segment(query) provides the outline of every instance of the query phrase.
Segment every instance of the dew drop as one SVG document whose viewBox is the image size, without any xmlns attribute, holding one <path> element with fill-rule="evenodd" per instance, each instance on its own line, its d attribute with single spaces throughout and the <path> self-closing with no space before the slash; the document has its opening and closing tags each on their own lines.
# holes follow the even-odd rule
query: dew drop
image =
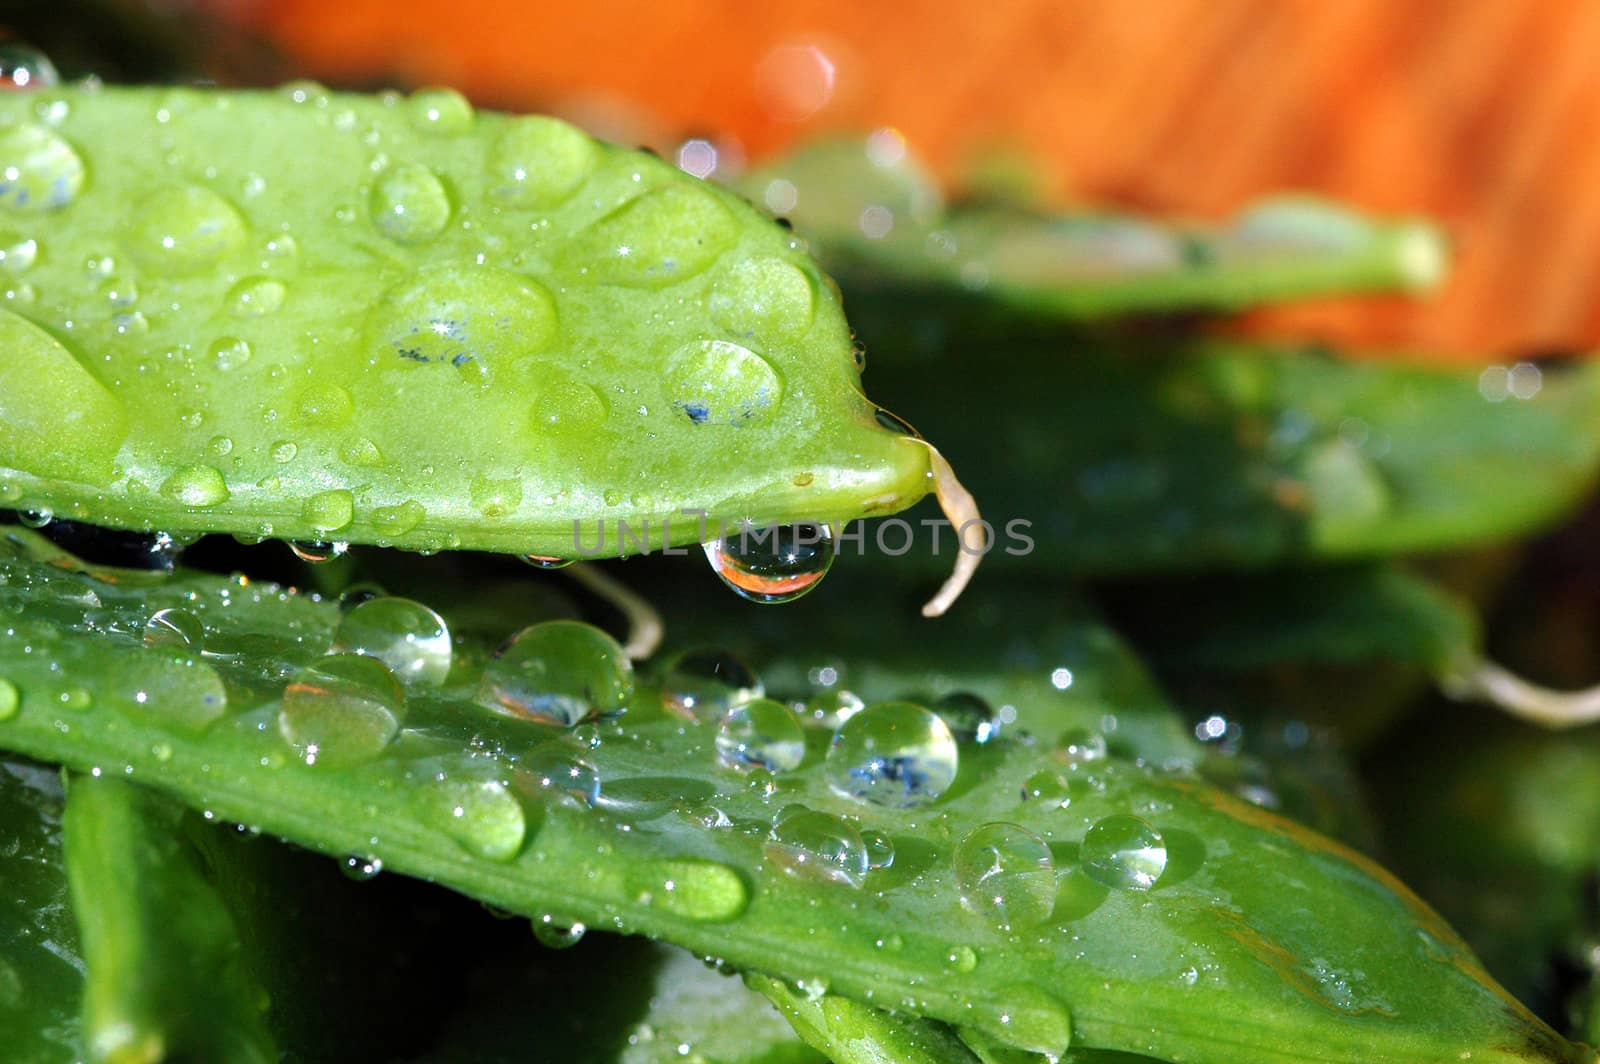
<svg viewBox="0 0 1600 1064">
<path fill-rule="evenodd" d="M 143 642 L 147 647 L 199 651 L 203 647 L 205 636 L 204 624 L 192 612 L 179 608 L 165 608 L 155 612 L 144 625 Z"/>
<path fill-rule="evenodd" d="M 759 768 L 778 773 L 790 771 L 799 766 L 806 753 L 805 734 L 797 717 L 787 705 L 767 698 L 755 698 L 732 707 L 723 718 L 715 742 L 722 763 L 741 772 Z"/>
<path fill-rule="evenodd" d="M 516 634 L 487 665 L 477 693 L 478 703 L 495 712 L 540 723 L 571 727 L 591 717 L 623 710 L 633 690 L 633 666 L 620 646 L 607 634 L 583 622 L 559 620 L 533 625 Z"/>
<path fill-rule="evenodd" d="M 944 721 L 928 710 L 911 702 L 893 701 L 871 705 L 844 723 L 835 734 L 825 760 L 825 773 L 831 787 L 840 794 L 888 807 L 907 808 L 932 802 L 944 794 L 956 777 L 959 758 L 957 743 Z"/>
<path fill-rule="evenodd" d="M 341 385 L 323 383 L 310 385 L 300 392 L 297 401 L 297 408 L 300 418 L 310 423 L 327 426 L 339 425 L 348 420 L 354 409 L 354 400 L 349 391 Z"/>
<path fill-rule="evenodd" d="M 1118 814 L 1100 819 L 1085 833 L 1080 852 L 1083 870 L 1088 877 L 1105 886 L 1123 890 L 1150 890 L 1166 868 L 1167 849 L 1160 833 L 1146 821 L 1130 815 Z"/>
<path fill-rule="evenodd" d="M 990 704 L 980 696 L 969 692 L 962 691 L 948 694 L 938 699 L 931 708 L 944 720 L 958 740 L 985 744 L 998 735 L 1001 727 L 1001 719 Z"/>
<path fill-rule="evenodd" d="M 437 687 L 444 683 L 450 671 L 452 656 L 452 642 L 447 626 L 438 613 L 417 601 L 396 597 L 373 597 L 354 606 L 342 617 L 334 635 L 333 651 L 369 655 L 385 663 L 401 682 Z"/>
<path fill-rule="evenodd" d="M 553 915 L 547 913 L 532 921 L 534 935 L 538 942 L 547 948 L 557 950 L 566 949 L 578 944 L 586 934 L 586 926 L 580 922 L 567 923 L 563 921 L 557 921 Z"/>
<path fill-rule="evenodd" d="M 73 201 L 82 187 L 86 170 L 82 159 L 72 147 L 56 133 L 39 125 L 26 123 L 0 128 L 0 207 L 21 211 L 45 211 L 64 207 Z"/>
<path fill-rule="evenodd" d="M 771 829 L 764 850 L 767 859 L 792 876 L 859 887 L 868 871 L 868 854 L 860 833 L 847 822 L 829 814 L 795 806 L 781 811 Z"/>
<path fill-rule="evenodd" d="M 631 200 L 591 226 L 573 241 L 571 255 L 588 269 L 588 276 L 601 283 L 644 288 L 663 288 L 702 273 L 738 240 L 738 222 L 725 205 L 708 188 L 675 183 Z"/>
<path fill-rule="evenodd" d="M 58 694 L 58 701 L 65 708 L 75 711 L 85 711 L 93 705 L 93 695 L 85 688 L 75 685 L 64 689 Z"/>
<path fill-rule="evenodd" d="M 600 394 L 591 386 L 577 382 L 557 380 L 548 385 L 535 400 L 533 408 L 533 424 L 542 431 L 581 432 L 594 429 L 604 422 L 608 414 L 608 406 Z"/>
<path fill-rule="evenodd" d="M 712 290 L 708 305 L 714 321 L 737 337 L 771 342 L 789 340 L 802 336 L 809 328 L 813 319 L 816 293 L 810 277 L 797 266 L 778 258 L 755 258 L 739 261 L 719 276 Z"/>
<path fill-rule="evenodd" d="M 345 554 L 349 544 L 342 542 L 310 541 L 291 540 L 286 542 L 292 553 L 304 563 L 317 564 L 328 562 Z"/>
<path fill-rule="evenodd" d="M 595 766 L 559 745 L 551 743 L 536 747 L 518 761 L 516 771 L 517 780 L 532 794 L 576 801 L 584 806 L 592 807 L 599 801 L 601 793 L 601 780 Z"/>
<path fill-rule="evenodd" d="M 418 799 L 425 819 L 453 839 L 465 850 L 487 860 L 501 862 L 513 860 L 521 850 L 527 835 L 526 815 L 516 794 L 501 780 L 482 776 L 478 771 L 469 768 L 459 772 L 443 771 L 426 785 Z"/>
<path fill-rule="evenodd" d="M 945 964 L 952 970 L 962 973 L 970 973 L 976 969 L 978 962 L 977 953 L 970 947 L 962 944 L 958 944 L 949 948 L 945 957 Z"/>
<path fill-rule="evenodd" d="M 51 524 L 54 519 L 54 512 L 48 508 L 33 508 L 18 511 L 18 520 L 24 527 L 37 530 L 45 528 Z"/>
<path fill-rule="evenodd" d="M 664 675 L 661 685 L 663 702 L 666 709 L 678 715 L 708 721 L 717 721 L 736 705 L 764 695 L 763 685 L 750 667 L 739 657 L 721 650 L 691 650 L 678 657 Z"/>
<path fill-rule="evenodd" d="M 1070 729 L 1060 737 L 1055 757 L 1075 770 L 1087 765 L 1105 760 L 1108 752 L 1106 741 L 1103 735 L 1081 727 Z"/>
<path fill-rule="evenodd" d="M 570 196 L 593 169 L 599 157 L 598 145 L 589 137 L 568 123 L 540 116 L 525 116 L 509 119 L 490 151 L 488 160 L 490 196 L 499 202 L 514 207 L 545 207 L 555 205 Z"/>
<path fill-rule="evenodd" d="M 862 837 L 868 856 L 868 866 L 871 871 L 892 867 L 895 857 L 895 849 L 892 839 L 888 836 L 875 830 L 862 831 Z"/>
<path fill-rule="evenodd" d="M 8 680 L 0 679 L 0 721 L 10 720 L 18 714 L 20 707 L 20 695 L 16 686 Z"/>
<path fill-rule="evenodd" d="M 129 660 L 118 668 L 116 686 L 105 692 L 106 703 L 119 712 L 161 727 L 192 733 L 202 732 L 226 713 L 228 703 L 225 689 L 220 678 L 212 668 L 196 659 L 149 655 Z"/>
<path fill-rule="evenodd" d="M 989 823 L 972 830 L 959 841 L 954 854 L 954 870 L 963 906 L 1005 931 L 1040 924 L 1048 919 L 1056 901 L 1056 876 L 1051 852 L 1040 837 L 1018 826 L 1006 823 Z"/>
<path fill-rule="evenodd" d="M 764 422 L 778 409 L 782 395 L 782 384 L 777 372 L 766 359 L 741 345 L 725 340 L 693 341 L 677 349 L 668 359 L 662 378 L 667 398 L 673 407 L 694 424 L 742 426 Z"/>
<path fill-rule="evenodd" d="M 353 855 L 345 858 L 340 864 L 340 868 L 346 877 L 357 882 L 364 882 L 372 880 L 381 873 L 383 866 L 381 859 L 374 857 L 365 857 Z"/>
<path fill-rule="evenodd" d="M 989 997 L 981 1003 L 975 1003 L 971 1025 L 1010 1046 L 1058 1060 L 1069 1048 L 1072 1036 L 1071 1013 L 1058 998 L 1032 984 L 1007 984 L 991 988 Z"/>
<path fill-rule="evenodd" d="M 406 245 L 422 243 L 439 235 L 449 223 L 452 209 L 449 197 L 441 181 L 428 167 L 418 164 L 402 164 L 385 170 L 374 183 L 368 201 L 369 216 L 375 228 L 388 239 Z"/>
<path fill-rule="evenodd" d="M 457 91 L 447 88 L 426 88 L 413 93 L 407 101 L 406 107 L 413 126 L 421 132 L 437 135 L 454 135 L 466 132 L 472 127 L 475 115 L 472 105 Z"/>
<path fill-rule="evenodd" d="M 401 685 L 387 666 L 377 658 L 356 654 L 337 654 L 322 658 L 301 670 L 284 690 L 277 723 L 282 737 L 301 754 L 307 764 L 348 764 L 371 760 L 381 754 L 397 734 L 405 699 Z"/>
<path fill-rule="evenodd" d="M 11 274 L 20 274 L 31 268 L 37 259 L 39 245 L 35 239 L 10 230 L 0 230 L 0 268 Z"/>
<path fill-rule="evenodd" d="M 713 861 L 688 858 L 681 858 L 630 864 L 626 873 L 628 888 L 637 902 L 672 915 L 700 922 L 722 922 L 736 918 L 743 913 L 749 902 L 749 891 L 742 877 L 732 867 Z"/>
<path fill-rule="evenodd" d="M 375 530 L 382 536 L 398 536 L 412 531 L 422 522 L 426 515 L 425 507 L 414 500 L 407 500 L 397 505 L 374 508 L 372 517 Z"/>
<path fill-rule="evenodd" d="M 161 493 L 168 498 L 186 507 L 204 508 L 217 505 L 227 500 L 230 494 L 223 476 L 216 468 L 202 465 L 188 465 L 177 468 L 162 484 Z"/>
<path fill-rule="evenodd" d="M 352 523 L 354 511 L 354 498 L 350 490 L 336 489 L 314 494 L 303 503 L 301 516 L 310 528 L 318 532 L 332 532 L 346 527 Z"/>
<path fill-rule="evenodd" d="M 172 276 L 191 275 L 212 269 L 242 246 L 246 232 L 245 223 L 235 208 L 220 196 L 206 188 L 190 185 L 158 190 L 138 203 L 124 230 L 128 250 L 142 266 L 154 273 Z"/>
<path fill-rule="evenodd" d="M 264 317 L 276 313 L 282 306 L 287 296 L 288 290 L 285 283 L 274 278 L 258 276 L 244 278 L 232 286 L 225 297 L 224 305 L 228 313 L 234 317 L 246 319 Z"/>
<path fill-rule="evenodd" d="M 390 289 L 374 307 L 367 322 L 368 342 L 379 367 L 412 372 L 427 366 L 454 371 L 463 380 L 485 379 L 497 369 L 515 365 L 548 346 L 559 335 L 555 303 L 549 291 L 533 279 L 491 266 L 448 266 L 423 270 Z"/>
<path fill-rule="evenodd" d="M 841 687 L 812 694 L 805 699 L 803 706 L 805 712 L 814 723 L 829 731 L 835 730 L 864 708 L 865 702 L 852 691 Z"/>
<path fill-rule="evenodd" d="M 0 90 L 15 91 L 34 91 L 58 85 L 60 80 L 54 65 L 44 53 L 35 47 L 19 41 L 8 41 L 0 44 Z"/>
<path fill-rule="evenodd" d="M 525 563 L 538 569 L 545 570 L 555 570 L 564 568 L 572 563 L 574 559 L 534 554 L 525 554 L 520 556 Z"/>
<path fill-rule="evenodd" d="M 768 604 L 792 601 L 814 588 L 830 568 L 837 551 L 831 529 L 824 524 L 804 523 L 795 525 L 743 528 L 703 545 L 713 571 L 740 596 L 751 601 Z"/>
</svg>

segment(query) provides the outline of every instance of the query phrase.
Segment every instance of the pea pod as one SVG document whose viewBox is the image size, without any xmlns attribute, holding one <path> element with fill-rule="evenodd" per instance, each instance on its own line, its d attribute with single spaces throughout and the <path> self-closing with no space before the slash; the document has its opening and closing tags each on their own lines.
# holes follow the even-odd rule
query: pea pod
<svg viewBox="0 0 1600 1064">
<path fill-rule="evenodd" d="M 643 153 L 614 150 L 551 118 L 478 113 L 453 91 L 356 97 L 300 83 L 276 92 L 80 87 L 10 95 L 0 102 L 0 163 L 12 176 L 0 191 L 10 298 L 0 318 L 0 503 L 123 529 L 385 544 L 415 550 L 467 548 L 562 558 L 618 555 L 715 539 L 724 526 L 835 522 L 905 508 L 933 489 L 967 520 L 974 506 L 936 451 L 865 399 L 836 290 L 790 235 L 739 199 Z"/>
<path fill-rule="evenodd" d="M 444 644 L 416 637 L 425 618 L 413 604 L 341 626 L 336 606 L 259 583 L 182 572 L 152 589 L 29 558 L 35 538 L 16 532 L 0 562 L 0 674 L 20 692 L 19 712 L 0 724 L 0 746 L 77 766 L 124 770 L 190 804 L 328 853 L 369 853 L 393 870 L 426 877 L 505 909 L 663 939 L 740 968 L 807 982 L 857 1001 L 968 1028 L 1016 1049 L 1061 1054 L 1070 1044 L 1201 1062 L 1267 1062 L 1321 1060 L 1579 1061 L 1593 1056 L 1563 1041 L 1498 988 L 1451 930 L 1386 873 L 1338 845 L 1197 782 L 1084 748 L 1056 751 L 1011 738 L 959 744 L 924 709 L 869 706 L 834 738 L 812 728 L 795 765 L 790 733 L 770 740 L 704 705 L 684 717 L 631 686 L 621 649 L 581 625 L 529 630 L 496 659 L 469 645 L 450 646 L 451 669 L 440 676 Z M 861 743 L 906 741 L 889 772 Z M 178 598 L 190 618 L 150 615 L 164 595 Z M 622 715 L 566 730 L 554 722 L 608 710 Z"/>
<path fill-rule="evenodd" d="M 741 176 L 738 185 L 755 202 L 789 218 L 852 292 L 867 291 L 994 307 L 1049 319 L 1082 319 L 1185 310 L 1230 310 L 1271 302 L 1344 292 L 1429 289 L 1442 278 L 1448 257 L 1443 238 L 1435 227 L 1419 220 L 1377 220 L 1310 196 L 1264 199 L 1223 224 L 1163 224 L 1116 213 L 1079 210 L 1054 215 L 1002 202 L 960 204 L 945 210 L 937 185 L 892 130 L 865 139 L 823 141 Z"/>
</svg>

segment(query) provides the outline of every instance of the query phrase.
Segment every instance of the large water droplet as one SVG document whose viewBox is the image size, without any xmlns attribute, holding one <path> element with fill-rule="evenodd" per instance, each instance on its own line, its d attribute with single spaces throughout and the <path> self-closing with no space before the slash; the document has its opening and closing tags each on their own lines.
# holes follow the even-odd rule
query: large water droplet
<svg viewBox="0 0 1600 1064">
<path fill-rule="evenodd" d="M 83 161 L 74 149 L 56 133 L 41 126 L 27 123 L 0 128 L 0 207 L 23 211 L 43 211 L 63 207 L 72 202 L 82 187 L 85 171 Z"/>
<path fill-rule="evenodd" d="M 19 91 L 34 91 L 59 85 L 59 76 L 53 64 L 42 51 L 21 41 L 7 41 L 0 44 L 0 89 Z"/>
<path fill-rule="evenodd" d="M 478 702 L 497 713 L 568 728 L 592 716 L 623 710 L 634 688 L 632 664 L 616 641 L 595 627 L 576 621 L 549 621 L 521 630 L 486 667 L 477 695 Z"/>
<path fill-rule="evenodd" d="M 927 709 L 910 702 L 897 701 L 872 704 L 843 724 L 833 738 L 824 767 L 830 786 L 841 794 L 886 806 L 904 808 L 925 804 L 941 797 L 955 779 L 959 761 L 958 746 L 946 723 Z"/>
<path fill-rule="evenodd" d="M 380 367 L 415 371 L 419 366 L 450 370 L 465 380 L 485 380 L 497 370 L 519 363 L 549 345 L 559 334 L 554 300 L 545 288 L 530 278 L 489 266 L 446 267 L 424 270 L 390 289 L 373 310 L 368 323 L 369 342 Z"/>
<path fill-rule="evenodd" d="M 730 920 L 742 914 L 749 902 L 749 891 L 742 877 L 732 867 L 712 861 L 685 858 L 653 861 L 630 865 L 627 874 L 627 884 L 636 901 L 673 915 L 701 922 L 718 922 Z"/>
<path fill-rule="evenodd" d="M 452 216 L 450 199 L 441 181 L 428 167 L 418 164 L 402 164 L 385 170 L 373 185 L 368 202 L 369 214 L 373 225 L 386 237 L 400 244 L 416 244 L 432 239 L 443 231 Z"/>
<path fill-rule="evenodd" d="M 804 758 L 806 749 L 805 735 L 799 720 L 787 705 L 770 699 L 757 698 L 733 707 L 723 718 L 716 740 L 716 746 L 723 763 L 741 772 L 760 768 L 775 772 L 786 772 L 798 767 Z"/>
<path fill-rule="evenodd" d="M 472 105 L 457 91 L 447 88 L 425 88 L 412 94 L 406 105 L 413 126 L 424 133 L 445 136 L 463 133 L 471 128 L 475 115 Z"/>
<path fill-rule="evenodd" d="M 782 383 L 775 369 L 761 356 L 738 344 L 724 340 L 693 341 L 677 349 L 668 360 L 663 377 L 666 396 L 674 408 L 695 424 L 739 426 L 764 422 L 777 410 L 782 396 Z"/>
<path fill-rule="evenodd" d="M 245 223 L 233 206 L 214 192 L 199 186 L 189 185 L 158 190 L 138 203 L 124 231 L 129 251 L 140 264 L 154 273 L 177 276 L 194 274 L 214 268 L 243 244 L 246 233 Z"/>
<path fill-rule="evenodd" d="M 104 690 L 105 701 L 120 712 L 156 725 L 191 733 L 199 733 L 227 713 L 227 696 L 220 677 L 207 665 L 193 658 L 150 655 L 127 661 L 118 668 L 116 685 Z"/>
<path fill-rule="evenodd" d="M 318 532 L 333 532 L 344 528 L 351 524 L 354 514 L 354 496 L 349 490 L 336 489 L 315 494 L 306 499 L 302 506 L 302 517 L 310 528 Z"/>
<path fill-rule="evenodd" d="M 509 119 L 491 149 L 488 160 L 490 196 L 509 206 L 533 208 L 551 206 L 569 197 L 593 168 L 599 156 L 599 147 L 590 137 L 564 122 L 540 116 L 527 116 Z"/>
<path fill-rule="evenodd" d="M 1051 852 L 1040 837 L 1018 826 L 1005 823 L 989 823 L 971 831 L 957 844 L 953 866 L 964 907 L 1004 930 L 1043 923 L 1050 915 L 1056 901 L 1056 878 Z"/>
<path fill-rule="evenodd" d="M 230 494 L 223 476 L 216 468 L 203 465 L 188 465 L 177 468 L 162 484 L 161 493 L 168 498 L 186 507 L 204 508 L 217 505 L 227 500 Z"/>
<path fill-rule="evenodd" d="M 739 657 L 721 650 L 691 650 L 679 656 L 667 671 L 661 684 L 664 707 L 677 715 L 709 721 L 717 721 L 733 706 L 764 695 L 763 685 L 750 667 Z"/>
<path fill-rule="evenodd" d="M 859 832 L 847 822 L 832 815 L 800 807 L 790 807 L 781 812 L 772 826 L 765 848 L 766 858 L 790 875 L 859 887 L 869 868 L 867 850 Z"/>
<path fill-rule="evenodd" d="M 709 306 L 714 321 L 735 336 L 768 342 L 788 340 L 801 336 L 808 330 L 814 315 L 815 289 L 809 276 L 797 266 L 778 258 L 757 258 L 739 261 L 718 277 L 710 297 Z"/>
<path fill-rule="evenodd" d="M 983 744 L 998 736 L 1001 726 L 1001 719 L 990 704 L 980 696 L 969 692 L 962 691 L 948 694 L 938 699 L 931 707 L 946 723 L 959 740 Z"/>
<path fill-rule="evenodd" d="M 665 287 L 701 273 L 738 239 L 738 224 L 733 215 L 709 189 L 676 183 L 631 200 L 589 228 L 572 242 L 571 263 L 601 283 L 650 288 Z"/>
<path fill-rule="evenodd" d="M 370 655 L 384 662 L 402 682 L 438 686 L 445 682 L 451 666 L 452 642 L 447 626 L 438 613 L 419 602 L 399 597 L 374 597 L 355 605 L 341 619 L 334 636 L 333 647 L 335 651 Z"/>
<path fill-rule="evenodd" d="M 143 632 L 143 641 L 148 647 L 198 651 L 202 649 L 205 637 L 204 625 L 197 616 L 187 610 L 179 608 L 167 608 L 156 611 L 146 622 Z"/>
<path fill-rule="evenodd" d="M 823 524 L 804 523 L 795 525 L 740 528 L 704 545 L 706 556 L 716 574 L 741 597 L 760 603 L 780 603 L 794 600 L 815 587 L 830 568 L 837 552 L 831 529 Z"/>
<path fill-rule="evenodd" d="M 1085 833 L 1080 852 L 1083 870 L 1091 879 L 1108 887 L 1125 890 L 1150 890 L 1166 868 L 1167 849 L 1161 834 L 1149 823 L 1132 815 L 1117 814 L 1099 820 Z"/>
<path fill-rule="evenodd" d="M 302 754 L 307 764 L 344 764 L 369 760 L 380 754 L 397 734 L 404 703 L 403 688 L 388 667 L 377 658 L 356 654 L 339 654 L 326 657 L 304 668 L 285 689 L 278 718 L 279 734 Z"/>
<path fill-rule="evenodd" d="M 467 851 L 491 861 L 504 862 L 514 859 L 522 848 L 527 832 L 526 814 L 515 793 L 500 779 L 488 777 L 471 766 L 457 770 L 444 770 L 427 783 L 420 800 L 425 818 L 451 837 Z"/>
</svg>

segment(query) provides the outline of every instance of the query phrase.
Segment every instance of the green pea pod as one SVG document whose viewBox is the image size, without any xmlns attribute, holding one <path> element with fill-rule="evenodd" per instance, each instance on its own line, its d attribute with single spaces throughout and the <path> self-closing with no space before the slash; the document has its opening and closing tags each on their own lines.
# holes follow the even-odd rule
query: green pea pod
<svg viewBox="0 0 1600 1064">
<path fill-rule="evenodd" d="M 272 1061 L 279 1056 L 263 1023 L 264 995 L 244 966 L 236 930 L 226 907 L 203 876 L 196 855 L 179 836 L 181 808 L 133 784 L 110 776 L 88 775 L 71 780 L 64 818 L 66 863 L 87 966 L 84 1003 L 84 1038 L 91 1060 L 118 1062 L 160 1061 L 174 1056 L 237 1061 Z"/>
<path fill-rule="evenodd" d="M 862 140 L 846 139 L 818 143 L 742 176 L 737 187 L 773 212 L 789 218 L 851 291 L 874 290 L 904 298 L 908 292 L 1047 318 L 1082 319 L 1185 310 L 1230 310 L 1277 301 L 1348 292 L 1429 289 L 1438 283 L 1447 268 L 1444 236 L 1433 226 L 1417 220 L 1381 221 L 1312 197 L 1280 197 L 1262 201 L 1223 224 L 1160 224 L 1125 214 L 1077 211 L 1052 215 L 1003 203 L 975 203 L 944 210 L 936 183 L 891 131 Z"/>
<path fill-rule="evenodd" d="M 455 92 L 347 96 L 302 83 L 274 92 L 83 87 L 14 94 L 0 101 L 0 244 L 10 297 L 0 318 L 0 503 L 120 528 L 389 545 L 415 550 L 478 549 L 559 558 L 612 556 L 715 539 L 724 526 L 836 522 L 905 508 L 934 490 L 966 520 L 977 512 L 938 453 L 866 399 L 836 290 L 791 236 L 741 200 L 646 154 L 612 149 L 553 119 L 477 113 Z"/>
<path fill-rule="evenodd" d="M 1015 1049 L 1060 1054 L 1072 1045 L 1202 1063 L 1271 1064 L 1315 1058 L 1324 1061 L 1586 1061 L 1594 1054 L 1566 1043 L 1498 988 L 1451 929 L 1384 871 L 1335 843 L 1202 784 L 1080 745 L 1058 751 L 1002 735 L 985 743 L 955 741 L 948 725 L 916 705 L 870 705 L 832 736 L 766 709 L 679 696 L 671 713 L 653 693 L 635 693 L 622 649 L 593 629 L 568 623 L 525 630 L 496 657 L 445 641 L 420 604 L 384 600 L 361 616 L 266 584 L 181 572 L 162 585 L 189 616 L 150 613 L 158 591 L 27 557 L 35 538 L 17 532 L 0 558 L 0 674 L 20 692 L 19 712 L 0 724 L 0 746 L 79 767 L 125 772 L 194 806 L 331 854 L 363 853 L 506 910 L 663 939 L 738 969 L 768 973 L 876 1006 L 972 1029 Z"/>
<path fill-rule="evenodd" d="M 83 960 L 67 898 L 68 888 L 62 864 L 60 829 L 62 793 L 58 771 L 26 762 L 0 760 L 0 869 L 0 1011 L 0 1041 L 7 1059 L 24 1064 L 48 1064 L 81 1057 L 78 1008 L 83 986 Z M 6 705 L 8 689 L 0 684 L 0 705 Z"/>
</svg>

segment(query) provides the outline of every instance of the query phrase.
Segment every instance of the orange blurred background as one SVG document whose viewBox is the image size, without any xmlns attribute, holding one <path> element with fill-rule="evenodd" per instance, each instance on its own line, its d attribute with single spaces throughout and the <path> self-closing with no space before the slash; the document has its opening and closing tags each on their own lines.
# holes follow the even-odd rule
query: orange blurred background
<svg viewBox="0 0 1600 1064">
<path fill-rule="evenodd" d="M 769 6 L 726 0 L 568 4 L 471 0 L 195 0 L 202 7 L 267 34 L 299 70 L 338 85 L 450 83 L 484 105 L 553 110 L 653 143 L 696 132 L 730 136 L 754 159 L 820 130 L 895 127 L 950 180 L 958 181 L 974 159 L 1002 145 L 1032 158 L 1048 201 L 1115 204 L 1183 216 L 1221 217 L 1256 196 L 1290 189 L 1318 191 L 1375 211 L 1430 214 L 1445 223 L 1456 244 L 1457 265 L 1449 284 L 1433 298 L 1327 301 L 1253 315 L 1251 329 L 1362 345 L 1412 348 L 1439 357 L 1494 359 L 1600 347 L 1600 61 L 1600 4 L 1574 0 L 1150 0 L 989 0 L 982 2 L 791 0 Z"/>
</svg>

